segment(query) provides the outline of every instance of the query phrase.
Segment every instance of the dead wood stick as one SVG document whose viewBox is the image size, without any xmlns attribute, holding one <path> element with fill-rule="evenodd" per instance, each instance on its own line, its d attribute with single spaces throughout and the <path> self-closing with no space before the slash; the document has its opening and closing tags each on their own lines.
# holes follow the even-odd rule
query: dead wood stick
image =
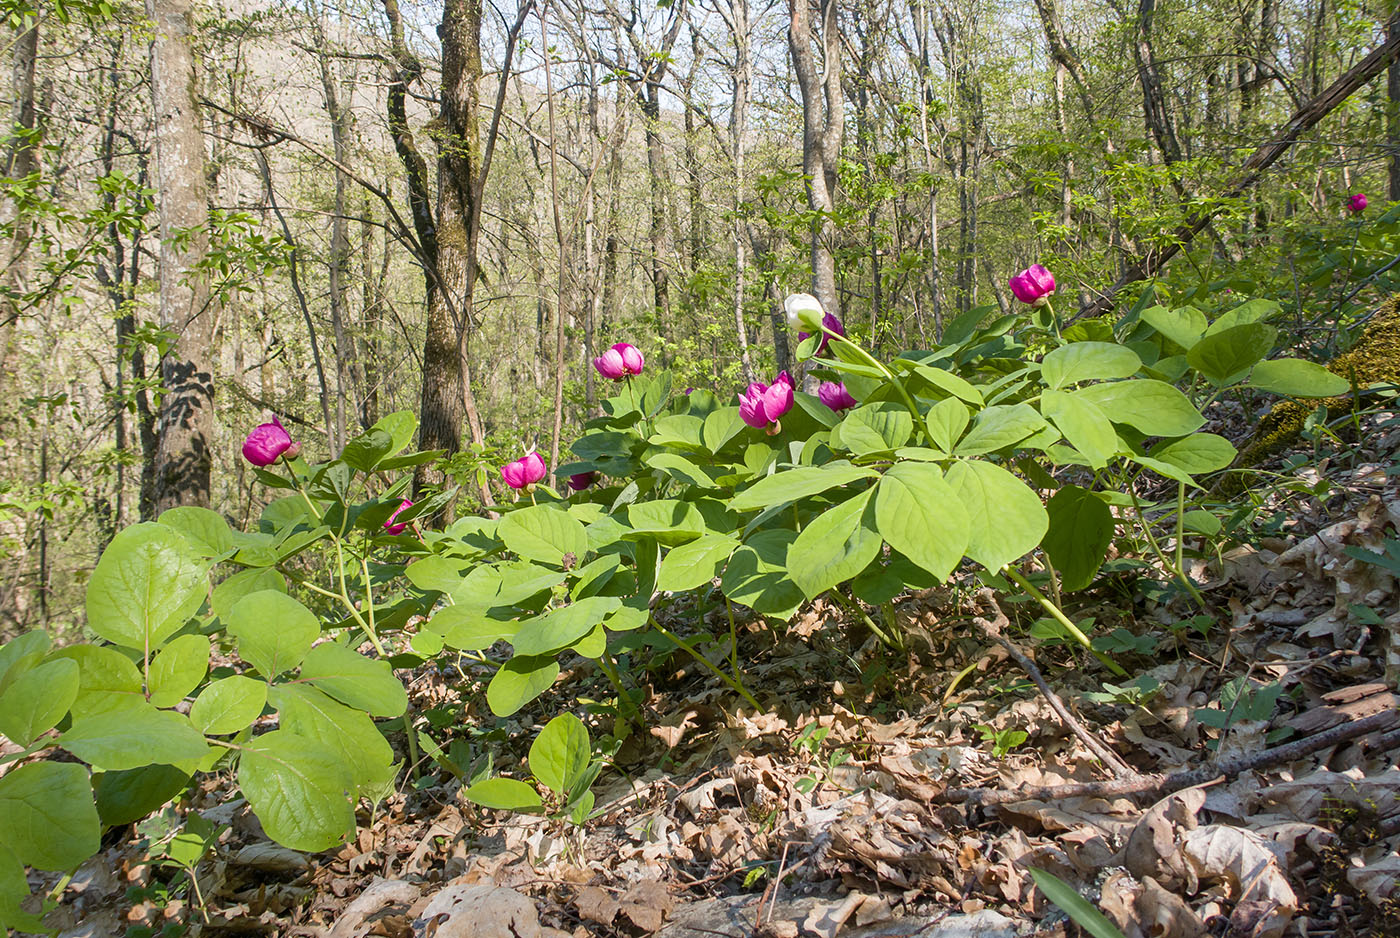
<svg viewBox="0 0 1400 938">
<path fill-rule="evenodd" d="M 1203 209 L 1193 213 L 1179 226 L 1170 242 L 1128 267 L 1123 274 L 1100 298 L 1069 318 L 1070 323 L 1086 316 L 1100 315 L 1112 309 L 1121 290 L 1130 284 L 1155 276 L 1161 268 L 1211 222 L 1212 218 L 1226 207 L 1226 200 L 1238 197 L 1257 182 L 1265 170 L 1293 146 L 1302 133 L 1310 129 L 1353 94 L 1390 65 L 1400 53 L 1400 29 L 1390 28 L 1385 41 L 1323 91 L 1300 107 L 1287 123 L 1276 129 L 1270 140 L 1258 147 L 1240 168 L 1239 172 L 1227 186 L 1223 198 Z"/>
<path fill-rule="evenodd" d="M 1077 720 L 1047 683 L 1035 663 L 1014 644 L 1002 634 L 1002 629 L 1010 623 L 989 588 L 978 592 L 978 599 L 994 611 L 995 621 L 990 621 L 981 617 L 974 617 L 973 622 L 991 639 L 1001 645 L 1009 654 L 1028 674 L 1057 716 L 1104 764 L 1110 767 L 1119 778 L 1136 778 L 1140 776 Z"/>
<path fill-rule="evenodd" d="M 1398 719 L 1395 709 L 1388 709 L 1354 722 L 1346 723 L 1296 741 L 1250 754 L 1217 761 L 1195 769 L 1168 774 L 1155 774 L 1095 782 L 1033 787 L 1011 790 L 984 788 L 949 789 L 931 800 L 937 804 L 996 805 L 1030 800 L 1049 801 L 1075 797 L 1127 795 L 1164 795 L 1223 777 L 1233 777 L 1246 772 L 1282 764 L 1391 726 Z"/>
</svg>

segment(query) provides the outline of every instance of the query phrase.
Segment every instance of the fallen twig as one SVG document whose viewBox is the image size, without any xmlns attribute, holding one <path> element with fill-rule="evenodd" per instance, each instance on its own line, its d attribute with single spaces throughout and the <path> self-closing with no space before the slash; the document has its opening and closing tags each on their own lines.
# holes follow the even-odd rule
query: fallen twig
<svg viewBox="0 0 1400 938">
<path fill-rule="evenodd" d="M 975 788 L 949 789 L 931 800 L 937 804 L 996 805 L 1025 801 L 1052 801 L 1066 798 L 1125 795 L 1163 795 L 1209 782 L 1219 778 L 1230 778 L 1246 772 L 1276 766 L 1394 725 L 1400 717 L 1394 709 L 1388 709 L 1354 722 L 1342 724 L 1290 743 L 1256 752 L 1211 763 L 1195 769 L 1168 774 L 1155 774 L 1093 782 L 1011 789 Z"/>
<path fill-rule="evenodd" d="M 997 603 L 993 592 L 989 589 L 978 591 L 977 598 L 995 612 L 995 622 L 981 617 L 974 617 L 973 622 L 990 638 L 1004 647 L 1013 659 L 1025 670 L 1061 721 L 1106 765 L 1111 768 L 1119 779 L 1136 779 L 1142 777 L 1090 732 L 1075 718 L 1057 695 L 1050 688 L 1035 663 L 1014 644 L 1002 634 L 1002 629 L 1010 622 Z"/>
</svg>

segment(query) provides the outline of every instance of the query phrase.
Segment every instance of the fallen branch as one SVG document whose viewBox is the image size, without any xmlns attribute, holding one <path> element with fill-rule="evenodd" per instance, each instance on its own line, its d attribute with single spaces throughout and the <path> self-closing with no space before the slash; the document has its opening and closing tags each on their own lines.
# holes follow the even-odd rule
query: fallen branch
<svg viewBox="0 0 1400 938">
<path fill-rule="evenodd" d="M 949 789 L 931 800 L 937 804 L 995 805 L 1026 801 L 1052 801 L 1066 798 L 1129 795 L 1163 795 L 1223 778 L 1231 778 L 1246 772 L 1280 765 L 1394 725 L 1400 717 L 1394 709 L 1388 709 L 1354 722 L 1346 723 L 1290 743 L 1253 753 L 1213 762 L 1199 768 L 1168 774 L 1153 774 L 1095 782 L 1013 789 L 971 788 Z"/>
<path fill-rule="evenodd" d="M 1006 649 L 1008 653 L 1027 673 L 1065 726 L 1069 729 L 1106 765 L 1110 767 L 1119 779 L 1135 779 L 1141 777 L 1109 748 L 1083 726 L 1048 685 L 1035 663 L 1014 644 L 1002 634 L 1002 630 L 1010 622 L 997 604 L 994 593 L 989 589 L 979 590 L 977 599 L 995 612 L 995 622 L 981 617 L 974 617 L 973 622 L 983 633 Z"/>
</svg>

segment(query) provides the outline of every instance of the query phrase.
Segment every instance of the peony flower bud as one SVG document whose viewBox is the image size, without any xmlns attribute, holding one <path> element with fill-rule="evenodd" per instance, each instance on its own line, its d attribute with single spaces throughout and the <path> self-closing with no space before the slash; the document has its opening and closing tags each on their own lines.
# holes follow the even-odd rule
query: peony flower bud
<svg viewBox="0 0 1400 938">
<path fill-rule="evenodd" d="M 618 343 L 594 359 L 594 366 L 600 375 L 609 380 L 621 380 L 630 375 L 640 375 L 644 368 L 644 357 L 636 347 L 626 343 Z"/>
<path fill-rule="evenodd" d="M 805 329 L 810 333 L 819 332 L 824 312 L 820 303 L 814 296 L 804 293 L 790 294 L 783 303 L 789 327 L 796 329 Z"/>
<path fill-rule="evenodd" d="M 538 482 L 544 478 L 547 472 L 544 461 L 538 453 L 532 451 L 522 458 L 507 464 L 500 469 L 503 480 L 512 488 L 517 490 L 524 489 Z"/>
<path fill-rule="evenodd" d="M 592 471 L 588 472 L 576 474 L 569 477 L 568 484 L 570 488 L 575 491 L 581 491 L 593 484 L 597 477 L 597 472 Z"/>
<path fill-rule="evenodd" d="M 752 427 L 766 429 L 771 433 L 776 432 L 776 425 L 781 417 L 790 410 L 794 402 L 794 386 L 788 373 L 784 370 L 771 385 L 754 382 L 740 396 L 740 414 L 745 423 Z"/>
<path fill-rule="evenodd" d="M 625 369 L 628 374 L 635 376 L 642 374 L 644 367 L 644 359 L 642 353 L 635 347 L 627 343 L 617 343 L 612 346 L 611 350 L 619 353 Z"/>
<path fill-rule="evenodd" d="M 272 422 L 259 425 L 250 432 L 242 447 L 243 456 L 254 466 L 263 467 L 271 465 L 293 446 L 291 438 L 274 415 Z"/>
<path fill-rule="evenodd" d="M 838 412 L 856 406 L 857 402 L 846 388 L 842 382 L 823 382 L 818 389 L 818 397 L 820 401 L 834 411 Z"/>
<path fill-rule="evenodd" d="M 1043 265 L 1035 264 L 1009 279 L 1010 288 L 1017 299 L 1025 303 L 1035 305 L 1043 305 L 1049 295 L 1055 291 L 1055 282 L 1053 276 Z"/>
<path fill-rule="evenodd" d="M 393 512 L 383 526 L 389 535 L 400 535 L 407 527 L 409 522 L 395 523 L 395 519 L 404 511 L 414 503 L 409 499 L 404 497 L 401 502 L 400 506 Z"/>
<path fill-rule="evenodd" d="M 1350 196 L 1347 205 L 1348 210 L 1354 214 L 1358 214 L 1366 209 L 1368 205 L 1368 200 L 1365 194 L 1361 193 L 1355 193 Z"/>
</svg>

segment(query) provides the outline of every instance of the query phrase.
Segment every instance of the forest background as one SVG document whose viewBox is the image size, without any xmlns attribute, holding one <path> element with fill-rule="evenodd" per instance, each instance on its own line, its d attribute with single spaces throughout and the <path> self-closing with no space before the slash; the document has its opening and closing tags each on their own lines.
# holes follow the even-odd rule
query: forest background
<svg viewBox="0 0 1400 938">
<path fill-rule="evenodd" d="M 38 3 L 8 1 L 8 133 L 0 216 L 0 528 L 0 635 L 77 621 L 87 576 L 116 530 L 176 504 L 208 504 L 244 528 L 269 497 L 237 454 L 248 428 L 277 414 L 316 461 L 396 409 L 419 414 L 420 448 L 448 453 L 417 485 L 462 484 L 460 512 L 501 497 L 495 467 L 535 446 L 555 465 L 601 395 L 591 360 L 615 341 L 630 341 L 685 385 L 730 392 L 793 365 L 780 307 L 787 292 L 810 290 L 872 349 L 929 348 L 956 317 L 1011 309 L 1007 276 L 1036 261 L 1053 268 L 1063 314 L 1227 291 L 1281 301 L 1305 355 L 1322 361 L 1348 340 L 1350 323 L 1398 287 L 1393 251 L 1400 183 L 1400 66 L 1393 65 L 1310 125 L 1252 187 L 1234 185 L 1249 156 L 1396 30 L 1392 3 L 1369 0 L 1087 0 L 768 3 L 728 0 L 397 3 Z M 1204 213 L 1211 221 L 1168 267 L 1182 224 Z M 1346 210 L 1354 192 L 1369 194 L 1368 212 Z"/>
</svg>

